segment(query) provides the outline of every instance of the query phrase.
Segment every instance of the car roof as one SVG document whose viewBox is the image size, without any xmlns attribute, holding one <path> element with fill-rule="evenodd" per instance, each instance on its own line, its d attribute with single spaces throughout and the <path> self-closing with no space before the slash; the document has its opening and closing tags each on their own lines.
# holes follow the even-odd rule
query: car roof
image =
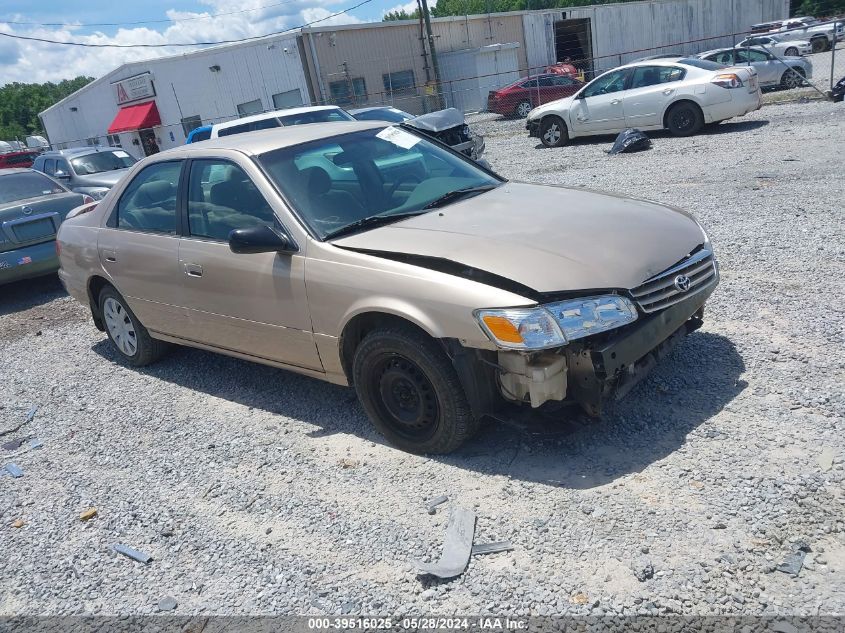
<svg viewBox="0 0 845 633">
<path fill-rule="evenodd" d="M 117 150 L 126 151 L 121 148 L 109 147 L 80 147 L 78 148 L 70 148 L 62 150 L 49 150 L 44 152 L 39 156 L 44 157 L 61 156 L 66 157 L 71 156 L 86 155 L 103 151 L 113 151 Z"/>
<path fill-rule="evenodd" d="M 171 158 L 176 154 L 190 155 L 210 150 L 233 150 L 252 155 L 261 154 L 273 150 L 353 132 L 365 130 L 389 127 L 389 123 L 377 121 L 356 121 L 333 122 L 330 126 L 320 123 L 315 123 L 283 127 L 223 136 L 176 147 L 154 155 Z"/>
<path fill-rule="evenodd" d="M 393 106 L 387 105 L 380 106 L 373 106 L 353 109 L 346 111 L 350 114 L 355 114 L 373 111 L 384 110 L 389 110 L 402 111 Z"/>
<path fill-rule="evenodd" d="M 326 105 L 322 106 L 310 106 L 271 111 L 244 117 L 221 123 L 214 124 L 212 128 L 223 129 L 236 125 L 246 124 L 252 122 L 283 116 L 294 115 L 303 113 L 327 110 L 340 110 L 341 108 L 335 105 Z"/>
<path fill-rule="evenodd" d="M 620 68 L 628 68 L 644 66 L 659 66 L 663 65 L 667 66 L 680 65 L 684 66 L 682 60 L 691 56 L 684 56 L 678 55 L 670 57 L 635 61 L 610 70 L 616 70 Z"/>
</svg>

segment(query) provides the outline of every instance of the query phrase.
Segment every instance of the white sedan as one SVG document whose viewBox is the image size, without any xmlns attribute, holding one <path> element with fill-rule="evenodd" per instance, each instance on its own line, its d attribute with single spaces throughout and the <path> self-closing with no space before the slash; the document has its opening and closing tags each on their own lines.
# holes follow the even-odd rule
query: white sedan
<svg viewBox="0 0 845 633">
<path fill-rule="evenodd" d="M 759 109 L 761 105 L 761 94 L 755 68 L 749 66 L 731 67 L 701 59 L 673 58 L 637 62 L 620 67 L 598 76 L 573 96 L 539 106 L 530 112 L 526 126 L 530 136 L 540 138 L 544 146 L 553 147 L 564 145 L 569 139 L 581 136 L 611 134 L 633 127 L 643 130 L 667 129 L 675 136 L 687 136 L 698 133 L 705 124 L 715 123 Z"/>
<path fill-rule="evenodd" d="M 812 46 L 810 42 L 806 40 L 791 39 L 778 39 L 774 37 L 766 35 L 767 36 L 755 36 L 747 38 L 738 43 L 734 48 L 744 48 L 748 47 L 760 49 L 779 57 L 795 57 L 812 53 Z"/>
</svg>

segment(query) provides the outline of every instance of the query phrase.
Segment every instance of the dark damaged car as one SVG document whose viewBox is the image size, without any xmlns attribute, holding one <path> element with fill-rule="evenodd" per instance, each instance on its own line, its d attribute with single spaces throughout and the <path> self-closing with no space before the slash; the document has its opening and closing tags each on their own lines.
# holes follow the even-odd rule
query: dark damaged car
<svg viewBox="0 0 845 633">
<path fill-rule="evenodd" d="M 280 367 L 355 389 L 374 426 L 394 445 L 418 453 L 452 452 L 475 433 L 482 418 L 513 404 L 533 408 L 566 400 L 598 415 L 605 400 L 625 394 L 675 342 L 702 324 L 705 303 L 718 283 L 718 268 L 708 236 L 691 215 L 661 204 L 578 189 L 510 182 L 419 132 L 375 122 L 346 122 L 323 126 L 302 126 L 215 139 L 146 157 L 96 209 L 64 223 L 59 234 L 63 282 L 71 295 L 90 307 L 95 324 L 107 333 L 124 363 L 139 366 L 155 361 L 175 342 Z M 211 173 L 226 169 L 225 190 L 204 186 Z"/>
</svg>

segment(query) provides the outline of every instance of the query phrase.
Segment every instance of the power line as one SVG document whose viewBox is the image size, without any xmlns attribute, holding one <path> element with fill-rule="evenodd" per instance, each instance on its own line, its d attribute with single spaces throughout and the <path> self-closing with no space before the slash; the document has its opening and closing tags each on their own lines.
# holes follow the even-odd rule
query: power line
<svg viewBox="0 0 845 633">
<path fill-rule="evenodd" d="M 209 46 L 247 42 L 282 34 L 313 25 L 347 13 L 369 3 L 374 0 L 363 0 L 362 2 L 343 10 L 304 24 L 283 30 L 261 35 L 237 39 L 206 42 L 201 42 L 154 44 L 96 44 L 72 41 L 61 41 L 44 38 L 12 34 L 0 30 L 0 36 L 22 40 L 61 45 L 94 48 L 157 48 L 180 47 Z"/>
<path fill-rule="evenodd" d="M 68 26 L 77 28 L 110 26 L 114 27 L 121 26 L 132 26 L 148 24 L 173 23 L 193 21 L 247 13 L 289 4 L 299 0 L 282 0 L 284 1 L 252 8 L 191 17 L 187 18 L 157 19 L 124 22 L 102 23 L 70 23 L 66 22 L 58 23 L 48 23 L 2 20 L 0 18 L 0 23 L 4 23 L 12 25 L 25 26 L 62 27 Z"/>
</svg>

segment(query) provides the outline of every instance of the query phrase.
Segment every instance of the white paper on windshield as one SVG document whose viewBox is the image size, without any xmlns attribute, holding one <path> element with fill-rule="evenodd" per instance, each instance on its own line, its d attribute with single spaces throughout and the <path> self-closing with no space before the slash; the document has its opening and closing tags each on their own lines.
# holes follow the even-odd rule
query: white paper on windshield
<svg viewBox="0 0 845 633">
<path fill-rule="evenodd" d="M 376 136 L 377 137 L 392 143 L 395 145 L 404 149 L 409 149 L 419 142 L 420 138 L 406 131 L 396 127 L 388 127 L 379 132 Z"/>
<path fill-rule="evenodd" d="M 121 158 L 128 158 L 129 156 L 130 155 L 126 152 L 121 150 L 117 150 L 113 151 L 113 153 L 116 157 Z"/>
</svg>

